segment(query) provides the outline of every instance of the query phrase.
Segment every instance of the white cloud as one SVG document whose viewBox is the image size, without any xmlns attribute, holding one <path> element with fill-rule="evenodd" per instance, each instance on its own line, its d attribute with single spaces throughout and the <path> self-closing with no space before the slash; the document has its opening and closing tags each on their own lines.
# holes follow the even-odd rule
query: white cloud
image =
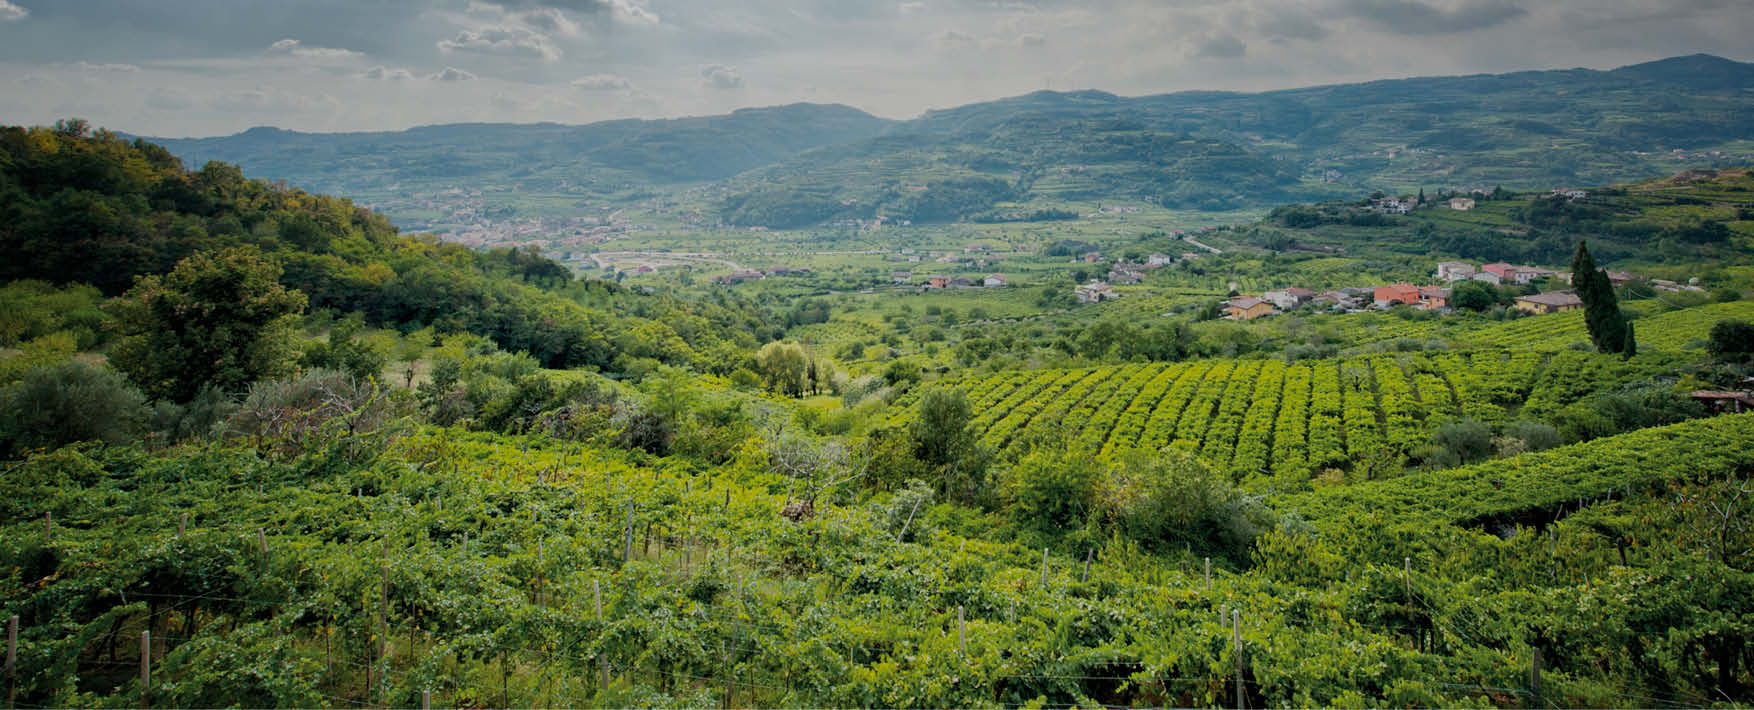
<svg viewBox="0 0 1754 710">
<path fill-rule="evenodd" d="M 947 29 L 931 36 L 930 41 L 934 46 L 942 48 L 958 48 L 970 46 L 976 44 L 976 38 L 972 35 L 956 29 Z"/>
<path fill-rule="evenodd" d="M 97 63 L 97 64 L 81 61 L 74 65 L 83 71 L 99 73 L 130 73 L 140 71 L 140 67 L 132 64 L 118 63 Z"/>
<path fill-rule="evenodd" d="M 305 47 L 298 39 L 286 38 L 273 42 L 266 51 L 269 54 L 318 59 L 342 59 L 363 56 L 363 53 L 345 49 L 320 47 Z"/>
<path fill-rule="evenodd" d="M 551 42 L 548 36 L 526 27 L 509 25 L 490 25 L 471 30 L 461 30 L 454 39 L 438 41 L 437 46 L 443 52 L 470 52 L 499 55 L 532 57 L 550 61 L 558 60 L 563 54 L 562 50 Z"/>
<path fill-rule="evenodd" d="M 7 22 L 23 20 L 29 16 L 28 10 L 7 0 L 0 0 L 0 22 Z"/>
<path fill-rule="evenodd" d="M 898 11 L 904 16 L 915 14 L 922 12 L 926 9 L 926 3 L 918 1 L 913 1 L 909 2 L 903 2 L 899 4 Z"/>
<path fill-rule="evenodd" d="M 625 78 L 618 76 L 606 74 L 596 74 L 577 78 L 571 82 L 571 86 L 582 90 L 599 91 L 626 90 L 631 88 L 631 83 Z"/>
<path fill-rule="evenodd" d="M 700 75 L 709 87 L 719 89 L 732 89 L 741 88 L 744 84 L 744 80 L 740 73 L 733 67 L 720 64 L 710 64 L 700 67 Z"/>
<path fill-rule="evenodd" d="M 427 79 L 435 81 L 470 81 L 479 78 L 474 74 L 465 70 L 447 66 L 441 71 L 428 76 Z"/>
<path fill-rule="evenodd" d="M 411 80 L 415 78 L 411 71 L 404 69 L 393 69 L 380 65 L 376 65 L 356 75 L 360 78 L 375 80 Z"/>
</svg>

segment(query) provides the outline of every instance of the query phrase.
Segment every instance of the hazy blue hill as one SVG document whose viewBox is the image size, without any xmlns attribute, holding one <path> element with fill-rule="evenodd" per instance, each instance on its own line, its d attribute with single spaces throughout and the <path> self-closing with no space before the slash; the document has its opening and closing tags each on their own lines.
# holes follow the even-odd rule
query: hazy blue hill
<svg viewBox="0 0 1754 710">
<path fill-rule="evenodd" d="M 727 115 L 661 120 L 616 120 L 582 125 L 542 124 L 454 124 L 419 127 L 397 132 L 307 133 L 260 127 L 227 137 L 192 139 L 153 139 L 195 167 L 215 159 L 314 189 L 345 189 L 373 176 L 408 180 L 540 174 L 559 167 L 557 178 L 584 184 L 606 171 L 621 179 L 664 183 L 705 181 L 721 178 L 784 159 L 809 148 L 877 134 L 891 122 L 846 106 L 795 104 L 784 106 L 740 110 Z"/>
</svg>

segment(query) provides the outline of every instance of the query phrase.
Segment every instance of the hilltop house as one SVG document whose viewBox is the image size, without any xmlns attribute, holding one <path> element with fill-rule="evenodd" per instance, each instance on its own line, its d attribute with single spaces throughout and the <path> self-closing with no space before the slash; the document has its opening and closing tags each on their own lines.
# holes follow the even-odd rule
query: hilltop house
<svg viewBox="0 0 1754 710">
<path fill-rule="evenodd" d="M 1476 204 L 1476 200 L 1468 197 L 1452 197 L 1448 203 L 1451 210 L 1466 211 L 1474 208 Z"/>
<path fill-rule="evenodd" d="M 1243 297 L 1230 300 L 1224 306 L 1225 317 L 1234 320 L 1250 320 L 1275 313 L 1274 305 L 1267 301 L 1255 298 Z"/>
<path fill-rule="evenodd" d="M 1520 311 L 1533 314 L 1558 313 L 1577 309 L 1583 307 L 1583 302 L 1575 295 L 1568 292 L 1557 291 L 1525 296 L 1515 298 L 1515 307 Z"/>
<path fill-rule="evenodd" d="M 1111 282 L 1123 284 L 1136 284 L 1142 279 L 1141 274 L 1137 271 L 1131 268 L 1117 266 L 1109 272 L 1108 277 Z"/>
<path fill-rule="evenodd" d="M 988 274 L 983 280 L 983 286 L 989 288 L 996 288 L 1006 286 L 1008 281 L 1000 274 Z"/>
<path fill-rule="evenodd" d="M 1174 258 L 1166 254 L 1158 253 L 1152 253 L 1147 258 L 1146 265 L 1158 267 L 1172 265 Z"/>
<path fill-rule="evenodd" d="M 1427 310 L 1434 310 L 1448 307 L 1447 300 L 1450 296 L 1450 289 L 1436 286 L 1420 286 L 1418 289 L 1420 306 Z"/>
<path fill-rule="evenodd" d="M 1465 262 L 1453 261 L 1446 261 L 1437 263 L 1436 278 L 1441 281 L 1452 282 L 1466 280 L 1471 278 L 1480 271 L 1473 265 Z"/>
<path fill-rule="evenodd" d="M 1076 287 L 1075 296 L 1080 303 L 1099 303 L 1105 300 L 1112 300 L 1119 297 L 1109 284 L 1102 282 L 1094 282 Z"/>
<path fill-rule="evenodd" d="M 1417 304 L 1420 300 L 1419 288 L 1409 283 L 1398 283 L 1388 286 L 1374 288 L 1373 296 L 1374 304 L 1380 308 L 1386 308 L 1396 304 Z"/>
<path fill-rule="evenodd" d="M 1260 299 L 1273 303 L 1279 310 L 1291 310 L 1315 297 L 1315 293 L 1307 289 L 1294 287 L 1285 289 L 1267 292 L 1262 295 Z"/>
</svg>

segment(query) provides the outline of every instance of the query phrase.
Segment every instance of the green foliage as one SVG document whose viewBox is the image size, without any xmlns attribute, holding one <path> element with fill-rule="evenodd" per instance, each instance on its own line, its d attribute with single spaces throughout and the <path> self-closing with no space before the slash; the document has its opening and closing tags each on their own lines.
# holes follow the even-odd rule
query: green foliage
<svg viewBox="0 0 1754 710">
<path fill-rule="evenodd" d="M 388 359 L 388 354 L 363 341 L 358 335 L 364 326 L 363 318 L 356 313 L 336 322 L 331 328 L 326 340 L 306 342 L 298 363 L 305 368 L 333 370 L 344 372 L 358 380 L 375 379 L 380 375 Z"/>
<path fill-rule="evenodd" d="M 147 275 L 111 306 L 123 334 L 112 355 L 112 362 L 151 396 L 180 402 L 190 400 L 208 383 L 229 392 L 241 392 L 250 383 L 288 371 L 292 357 L 292 329 L 307 300 L 302 293 L 279 285 L 280 268 L 252 249 L 237 248 L 191 255 L 165 276 Z"/>
<path fill-rule="evenodd" d="M 1716 359 L 1729 362 L 1746 362 L 1754 358 L 1754 324 L 1747 321 L 1725 319 L 1716 323 L 1711 328 L 1706 346 L 1707 351 Z"/>
<path fill-rule="evenodd" d="M 1597 269 L 1584 241 L 1579 241 L 1571 265 L 1573 276 L 1573 287 L 1584 304 L 1586 327 L 1592 342 L 1600 352 L 1620 354 L 1631 341 L 1626 334 L 1627 324 L 1624 314 L 1620 310 L 1609 278 L 1605 272 Z"/>
<path fill-rule="evenodd" d="M 120 374 L 108 368 L 78 360 L 69 360 L 58 364 L 42 366 L 25 373 L 21 381 L 0 388 L 0 450 L 6 457 L 16 457 L 29 450 L 54 448 L 80 441 L 96 441 L 111 444 L 125 443 L 138 434 L 147 420 L 148 412 L 143 395 Z"/>
<path fill-rule="evenodd" d="M 58 288 L 42 281 L 20 280 L 0 286 L 0 347 L 14 347 L 56 333 L 68 333 L 78 350 L 92 350 L 103 344 L 111 333 L 106 328 L 108 317 L 101 309 L 101 294 L 92 286 L 76 285 Z"/>
<path fill-rule="evenodd" d="M 1240 564 L 1246 561 L 1256 537 L 1273 527 L 1275 519 L 1261 498 L 1244 494 L 1233 487 L 1227 477 L 1213 470 L 1191 453 L 1175 446 L 1158 453 L 1131 450 L 1114 453 L 1103 481 L 1100 495 L 1105 516 L 1111 521 L 1119 535 L 1160 551 L 1186 550 L 1198 555 L 1222 557 Z"/>
<path fill-rule="evenodd" d="M 1499 293 L 1492 285 L 1478 281 L 1468 280 L 1457 284 L 1452 288 L 1450 302 L 1454 307 L 1479 312 L 1486 310 L 1499 302 Z"/>
<path fill-rule="evenodd" d="M 973 416 L 967 397 L 961 390 L 932 389 L 924 393 L 915 406 L 915 418 L 909 423 L 909 433 L 914 445 L 914 456 L 932 471 L 939 493 L 947 499 L 960 502 L 973 501 L 982 494 L 986 454 L 977 441 L 971 423 Z"/>
</svg>

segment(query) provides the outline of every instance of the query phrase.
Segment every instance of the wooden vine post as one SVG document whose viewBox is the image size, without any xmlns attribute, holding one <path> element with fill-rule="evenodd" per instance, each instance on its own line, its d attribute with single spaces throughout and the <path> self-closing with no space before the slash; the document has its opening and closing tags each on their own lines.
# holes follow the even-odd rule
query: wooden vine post
<svg viewBox="0 0 1754 710">
<path fill-rule="evenodd" d="M 1244 666 L 1242 644 L 1240 637 L 1240 610 L 1232 610 L 1233 640 L 1233 654 L 1235 658 L 1235 707 L 1239 710 L 1244 710 L 1245 706 Z"/>
<path fill-rule="evenodd" d="M 1211 573 L 1211 564 L 1210 557 L 1204 557 L 1204 577 L 1206 590 L 1209 592 L 1212 588 Z"/>
<path fill-rule="evenodd" d="M 1533 705 L 1541 708 L 1545 704 L 1542 696 L 1541 679 L 1541 656 L 1539 648 L 1533 648 L 1532 653 L 1530 682 Z"/>
<path fill-rule="evenodd" d="M 151 673 L 151 649 L 150 630 L 143 630 L 140 637 L 140 668 L 141 698 L 143 707 L 150 707 Z"/>
<path fill-rule="evenodd" d="M 1047 580 L 1048 548 L 1044 547 L 1042 553 L 1042 557 L 1040 573 L 1040 583 L 1042 588 L 1046 589 Z"/>
<path fill-rule="evenodd" d="M 13 615 L 8 618 L 7 631 L 7 647 L 5 661 L 5 668 L 8 681 L 8 708 L 15 708 L 15 700 L 17 665 L 17 647 L 19 616 Z"/>
<path fill-rule="evenodd" d="M 1080 582 L 1083 583 L 1088 581 L 1089 572 L 1094 550 L 1093 548 L 1087 548 L 1087 553 Z"/>
<path fill-rule="evenodd" d="M 608 664 L 604 655 L 600 653 L 598 657 L 599 672 L 600 678 L 599 693 L 607 692 L 609 681 Z M 602 600 L 599 581 L 594 578 L 592 583 L 594 604 L 596 620 L 602 625 L 603 615 Z"/>
<path fill-rule="evenodd" d="M 633 546 L 633 502 L 630 498 L 626 505 L 626 520 L 624 534 L 624 564 L 631 561 L 631 553 Z"/>
</svg>

